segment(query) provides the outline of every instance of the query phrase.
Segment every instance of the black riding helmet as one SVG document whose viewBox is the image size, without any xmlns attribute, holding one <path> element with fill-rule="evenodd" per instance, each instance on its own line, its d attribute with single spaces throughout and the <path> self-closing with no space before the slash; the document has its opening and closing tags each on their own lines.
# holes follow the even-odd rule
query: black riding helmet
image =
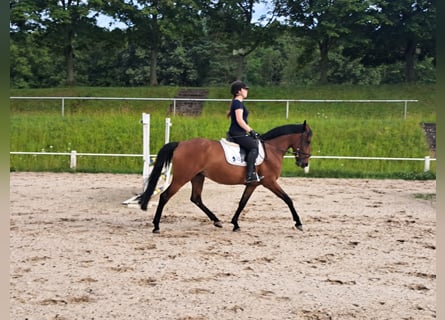
<svg viewBox="0 0 445 320">
<path fill-rule="evenodd" d="M 231 93 L 234 97 L 241 89 L 247 89 L 249 88 L 243 81 L 237 80 L 231 84 Z"/>
</svg>

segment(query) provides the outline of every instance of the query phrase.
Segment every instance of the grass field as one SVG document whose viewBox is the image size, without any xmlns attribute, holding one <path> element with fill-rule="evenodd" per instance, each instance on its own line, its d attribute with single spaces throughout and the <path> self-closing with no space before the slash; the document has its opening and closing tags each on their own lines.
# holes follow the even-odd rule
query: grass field
<svg viewBox="0 0 445 320">
<path fill-rule="evenodd" d="M 331 86 L 300 88 L 270 87 L 251 88 L 246 104 L 250 111 L 249 122 L 260 133 L 286 123 L 300 123 L 307 119 L 314 133 L 312 151 L 313 156 L 352 156 L 422 158 L 431 154 L 421 127 L 422 122 L 436 122 L 435 85 L 410 86 L 406 85 L 372 87 L 344 86 Z M 197 136 L 218 139 L 224 136 L 230 122 L 225 116 L 230 102 L 206 102 L 201 116 L 173 116 L 168 111 L 171 101 L 65 100 L 65 116 L 61 117 L 61 100 L 11 100 L 10 133 L 11 151 L 54 152 L 111 153 L 142 154 L 142 127 L 140 123 L 142 111 L 151 114 L 151 152 L 155 154 L 164 142 L 165 118 L 170 117 L 172 121 L 171 141 L 179 141 Z M 423 161 L 343 160 L 314 158 L 311 162 L 309 177 L 350 177 L 428 179 L 435 178 L 435 163 L 433 160 L 430 172 L 423 173 Z M 138 97 L 173 98 L 180 88 L 174 87 L 139 88 L 66 88 L 23 90 L 11 90 L 11 96 L 77 96 L 100 97 Z M 142 169 L 142 158 L 118 157 L 89 157 L 79 157 L 76 171 L 91 172 L 112 172 L 139 173 Z M 11 171 L 69 171 L 69 156 L 11 155 L 10 165 Z M 285 119 L 285 102 L 253 102 L 248 99 L 309 99 L 356 100 L 379 99 L 415 99 L 419 102 L 408 103 L 408 115 L 404 120 L 404 103 L 290 103 L 289 118 Z M 283 176 L 304 176 L 303 170 L 295 167 L 293 160 L 285 159 L 283 165 Z M 209 88 L 209 99 L 229 99 L 228 87 Z"/>
</svg>

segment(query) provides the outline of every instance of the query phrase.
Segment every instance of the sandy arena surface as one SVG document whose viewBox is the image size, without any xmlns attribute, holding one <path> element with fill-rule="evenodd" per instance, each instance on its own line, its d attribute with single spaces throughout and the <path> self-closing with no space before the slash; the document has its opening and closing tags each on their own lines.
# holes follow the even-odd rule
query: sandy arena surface
<svg viewBox="0 0 445 320">
<path fill-rule="evenodd" d="M 223 228 L 215 228 L 203 213 L 189 201 L 190 184 L 186 185 L 166 206 L 160 227 L 161 234 L 152 234 L 152 216 L 156 206 L 152 205 L 147 212 L 125 206 L 120 203 L 141 191 L 141 175 L 45 173 L 10 173 L 10 319 L 189 319 L 417 319 L 434 319 L 436 315 L 436 181 L 282 178 L 278 181 L 293 200 L 302 220 L 305 232 L 294 229 L 290 212 L 284 203 L 262 186 L 257 189 L 240 217 L 241 232 L 232 232 L 231 220 L 244 186 L 222 186 L 207 180 L 204 186 L 203 201 L 225 223 Z"/>
</svg>

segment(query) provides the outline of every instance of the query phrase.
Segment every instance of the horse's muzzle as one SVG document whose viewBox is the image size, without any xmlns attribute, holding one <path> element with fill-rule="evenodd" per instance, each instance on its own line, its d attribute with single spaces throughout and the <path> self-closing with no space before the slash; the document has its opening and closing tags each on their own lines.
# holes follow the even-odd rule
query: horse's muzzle
<svg viewBox="0 0 445 320">
<path fill-rule="evenodd" d="M 302 168 L 308 167 L 309 163 L 308 164 L 308 160 L 307 158 L 305 159 L 297 159 L 296 161 L 296 165 Z"/>
</svg>

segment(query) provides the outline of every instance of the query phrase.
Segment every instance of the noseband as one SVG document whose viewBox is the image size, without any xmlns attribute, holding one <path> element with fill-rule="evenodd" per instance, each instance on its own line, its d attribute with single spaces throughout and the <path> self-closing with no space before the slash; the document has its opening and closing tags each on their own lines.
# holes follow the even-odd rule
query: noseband
<svg viewBox="0 0 445 320">
<path fill-rule="evenodd" d="M 296 150 L 298 151 L 286 151 L 286 153 L 291 154 L 295 156 L 297 160 L 301 158 L 303 159 L 310 158 L 312 154 L 304 152 L 299 149 Z"/>
<path fill-rule="evenodd" d="M 311 157 L 311 155 L 312 154 L 301 151 L 302 147 L 303 149 L 304 141 L 305 141 L 304 138 L 308 136 L 309 133 L 305 132 L 301 135 L 300 141 L 300 145 L 296 150 L 296 151 L 291 152 L 287 151 L 287 152 L 292 153 L 295 157 L 297 161 L 300 159 L 306 159 Z"/>
</svg>

